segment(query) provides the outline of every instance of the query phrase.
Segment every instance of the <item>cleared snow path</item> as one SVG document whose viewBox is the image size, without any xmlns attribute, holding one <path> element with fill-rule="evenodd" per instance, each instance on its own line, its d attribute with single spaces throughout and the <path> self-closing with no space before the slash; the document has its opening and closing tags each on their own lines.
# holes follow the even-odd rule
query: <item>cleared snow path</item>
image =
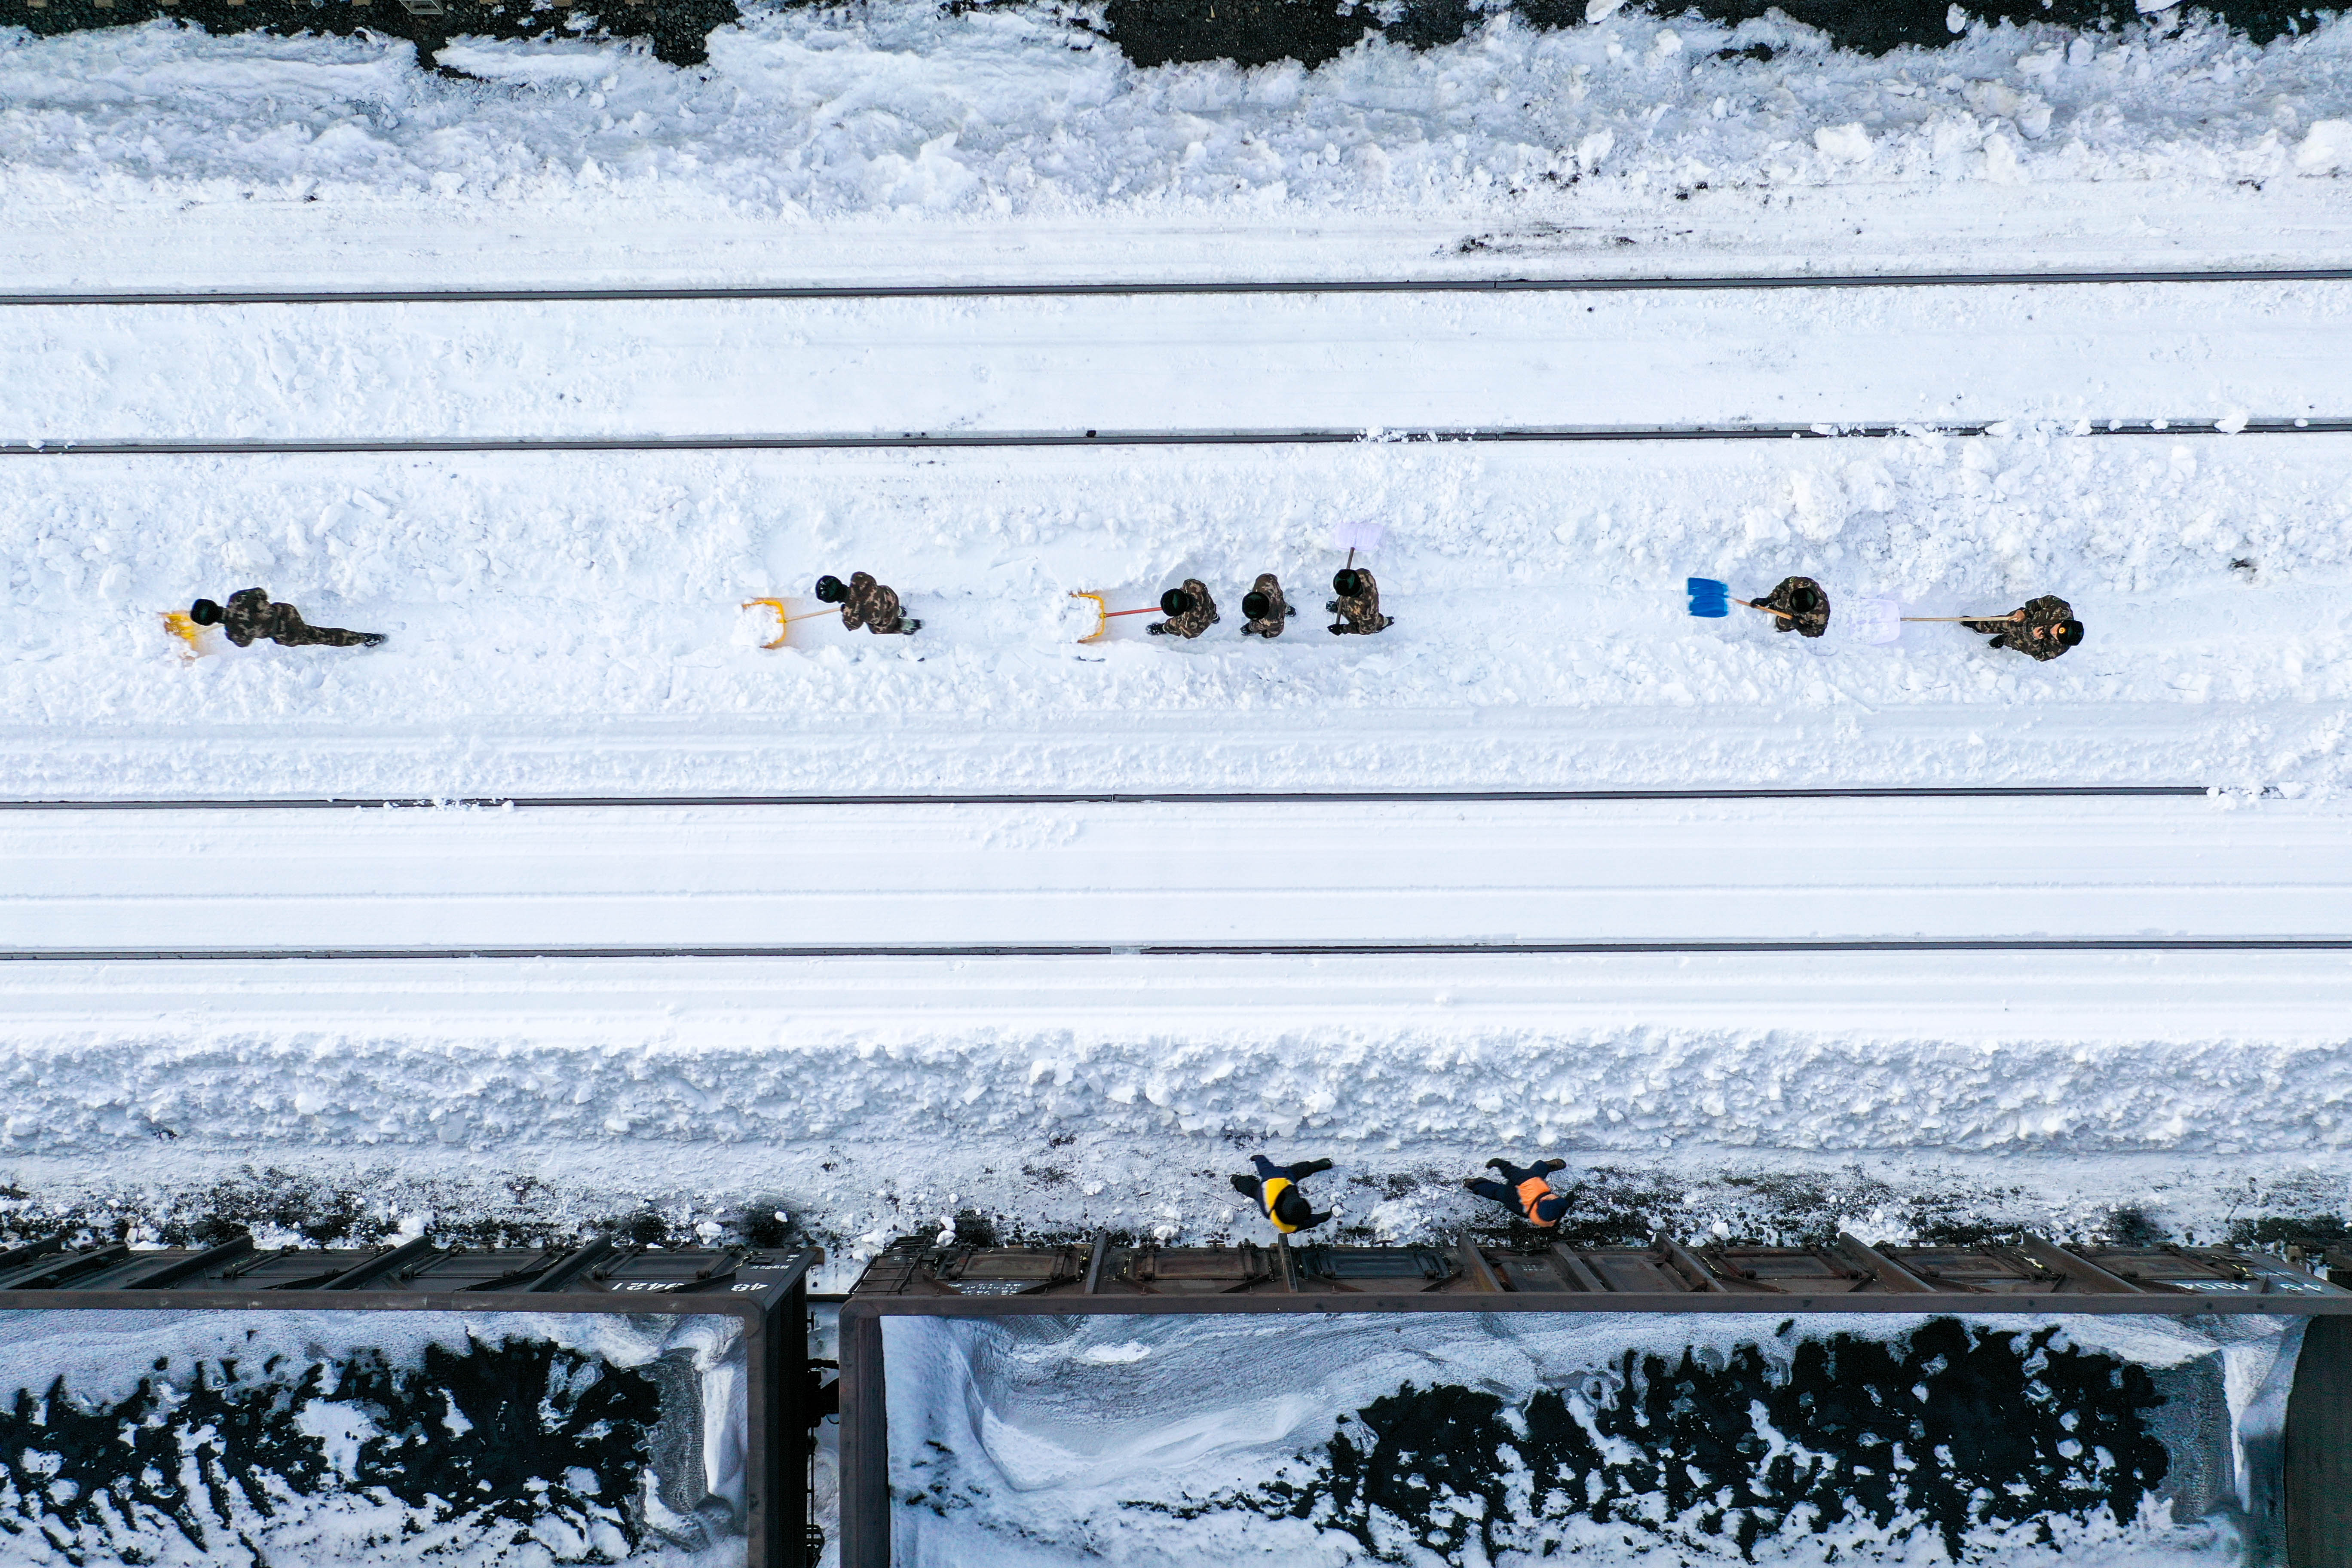
<svg viewBox="0 0 2352 1568">
<path fill-rule="evenodd" d="M 0 901 L 0 948 L 16 952 L 630 951 L 762 947 L 803 951 L 1153 946 L 1475 945 L 2060 941 L 2297 941 L 2352 938 L 2352 842 L 2344 808 L 2143 798 L 2135 801 L 1807 802 L 1275 805 L 912 806 L 448 812 L 50 813 L 0 824 L 0 854 L 16 873 Z"/>
<path fill-rule="evenodd" d="M 15 442 L 149 438 L 346 439 L 1276 429 L 1692 426 L 2008 419 L 2215 421 L 2323 416 L 2352 408 L 2352 285 L 2308 283 L 1893 289 L 1854 293 L 1201 297 L 203 307 L 27 307 L 0 314 L 0 437 Z M 199 366 L 205 395 L 185 395 Z"/>
<path fill-rule="evenodd" d="M 2002 438 L 1547 446 L 1367 443 L 1327 447 L 530 457 L 0 461 L 0 529 L 17 617 L 0 655 L 0 794 L 15 796 L 711 795 L 2119 783 L 2339 787 L 2352 778 L 2352 437 L 2075 440 L 2024 430 Z M 1892 594 L 1925 615 L 2006 610 L 2042 592 L 2066 596 L 2092 629 L 2084 647 L 2041 665 L 1950 626 L 1913 626 L 1889 647 L 1775 636 L 1762 618 L 1691 620 L 1681 589 L 1693 572 L 1758 592 L 1796 571 L 1817 576 L 1837 600 Z M 321 623 L 391 633 L 381 650 L 230 648 L 185 665 L 154 612 L 259 583 Z M 895 585 L 925 630 L 902 639 L 803 621 L 786 649 L 761 652 L 736 605 L 753 595 L 806 595 L 817 574 L 863 569 Z M 1198 642 L 1171 646 L 1130 617 L 1091 647 L 1066 620 L 1074 588 L 1144 606 L 1190 575 L 1212 584 L 1225 619 Z M 1385 521 L 1390 541 L 1372 559 L 1394 626 L 1376 638 L 1330 637 L 1315 615 L 1342 559 L 1329 531 L 1345 518 Z M 1272 569 L 1303 614 L 1277 644 L 1241 636 L 1238 595 Z"/>
</svg>

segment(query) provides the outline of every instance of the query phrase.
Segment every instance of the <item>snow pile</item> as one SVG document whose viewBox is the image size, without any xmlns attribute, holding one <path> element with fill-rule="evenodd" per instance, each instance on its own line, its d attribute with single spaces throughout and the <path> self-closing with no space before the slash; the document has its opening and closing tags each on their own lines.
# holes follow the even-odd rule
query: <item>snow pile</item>
<svg viewBox="0 0 2352 1568">
<path fill-rule="evenodd" d="M 938 1564 L 1060 1563 L 1074 1555 L 1137 1564 L 1265 1557 L 1302 1563 L 1518 1562 L 1589 1552 L 1624 1561 L 1809 1563 L 1945 1557 L 2174 1564 L 2238 1563 L 2279 1486 L 2277 1438 L 2301 1325 L 2267 1321 L 1810 1319 L 1768 1330 L 1769 1318 L 1415 1317 L 886 1321 L 898 1550 Z"/>
<path fill-rule="evenodd" d="M 13 1029 L 0 1152 L 83 1164 L 167 1139 L 180 1165 L 205 1149 L 310 1153 L 473 1149 L 483 1155 L 564 1147 L 600 1163 L 650 1145 L 668 1163 L 759 1159 L 760 1180 L 789 1179 L 815 1212 L 870 1212 L 875 1181 L 887 1179 L 892 1202 L 999 1195 L 1073 1227 L 1135 1224 L 1152 1188 L 1199 1224 L 1237 1213 L 1218 1175 L 1180 1195 L 1171 1178 L 1232 1141 L 1305 1141 L 1349 1163 L 1343 1178 L 1477 1161 L 1513 1143 L 1617 1162 L 1673 1150 L 1810 1150 L 1827 1156 L 2277 1155 L 2338 1147 L 2347 1043 L 2340 1024 L 2300 1040 L 2189 1030 L 2179 1038 L 2038 1037 L 2023 1027 L 1811 1030 L 1769 1016 L 1762 1026 L 1498 1025 L 1444 1018 L 1423 990 L 1390 1018 L 1249 1023 L 1181 1016 L 1149 1024 L 1125 1007 L 1099 1022 L 937 1027 L 877 1016 L 836 1022 L 787 1005 L 789 1048 L 706 996 L 690 1027 L 603 1019 L 575 1039 L 573 1021 L 462 1034 L 425 1018 L 381 1034 L 356 1021 L 283 1031 L 245 1025 Z M 879 1152 L 918 1145 L 948 1125 L 958 1142 L 909 1171 Z M 1046 1192 L 1018 1193 L 1013 1167 L 1024 1161 L 1057 1171 Z M 2088 994 L 2119 999 L 2132 980 L 2123 972 L 2082 980 Z M 1005 1150 L 1005 1183 L 975 1183 L 992 1150 Z M 1042 1145 L 1056 1129 L 1083 1140 L 1052 1155 Z M 847 1162 L 834 1181 L 814 1169 L 822 1160 Z M 953 994 L 920 986 L 928 1008 Z M 1115 1196 L 1083 1204 L 1078 1185 Z"/>
<path fill-rule="evenodd" d="M 25 1312 L 0 1313 L 0 1545 L 16 1564 L 256 1564 L 279 1561 L 490 1565 L 626 1561 L 709 1568 L 743 1562 L 742 1346 L 733 1320 L 670 1316 L 270 1312 Z"/>
<path fill-rule="evenodd" d="M 678 1039 L 647 1041 L 609 1026 L 583 1042 L 532 1027 L 455 1041 L 430 1028 L 131 1030 L 120 1038 L 12 1034 L 11 1108 L 0 1169 L 39 1192 L 90 1192 L 93 1179 L 172 1187 L 268 1152 L 266 1157 L 405 1199 L 437 1180 L 456 1184 L 434 1202 L 456 1222 L 504 1198 L 486 1172 L 518 1168 L 614 1205 L 698 1192 L 705 1213 L 765 1187 L 854 1264 L 888 1241 L 968 1207 L 1071 1235 L 1109 1226 L 1200 1237 L 1257 1234 L 1223 1179 L 1247 1163 L 1232 1145 L 1339 1158 L 1330 1186 L 1349 1231 L 1408 1241 L 1494 1217 L 1458 1184 L 1496 1151 L 1528 1147 L 1572 1158 L 1579 1217 L 1636 1235 L 1728 1215 L 1744 1233 L 1864 1223 L 1898 1238 L 1951 1221 L 2082 1230 L 2123 1196 L 2146 1194 L 2204 1237 L 2247 1204 L 2246 1182 L 2307 1168 L 2343 1146 L 2344 1040 L 2251 1041 L 2241 1032 L 2152 1044 L 1762 1027 L 1475 1028 L 1432 1019 L 1425 1004 L 1388 1026 L 912 1030 L 885 1026 L 851 1033 L 796 1021 L 722 1044 L 724 1019 L 698 1012 Z M 2315 1205 L 2340 1211 L 2346 1186 L 2336 1172 L 2314 1173 Z M 1629 1169 L 1647 1173 L 1643 1192 L 1621 1204 L 1609 1192 Z M 1681 1192 L 1726 1176 L 1751 1190 Z M 1799 1191 L 1780 1197 L 1758 1185 L 1775 1174 Z"/>
<path fill-rule="evenodd" d="M 276 194 L 337 201 L 404 193 L 491 211 L 576 198 L 785 215 L 1067 213 L 1156 205 L 1268 215 L 1270 208 L 1459 205 L 1562 220 L 1594 184 L 1664 194 L 1693 187 L 2104 179 L 2239 181 L 2333 173 L 2344 161 L 2347 23 L 2333 19 L 2259 49 L 2210 21 L 2170 19 L 2096 37 L 2050 26 L 1976 26 L 1947 48 L 1863 58 L 1776 15 L 1735 26 L 1620 11 L 1590 26 L 1544 32 L 1500 14 L 1456 43 L 1422 52 L 1373 38 L 1311 73 L 1286 62 L 1247 70 L 1219 63 L 1138 70 L 1077 17 L 1049 7 L 949 11 L 926 0 L 880 0 L 868 5 L 761 11 L 713 35 L 707 68 L 673 70 L 635 46 L 458 40 L 437 57 L 473 83 L 417 72 L 407 43 L 247 34 L 216 40 L 165 23 L 47 38 L 0 29 L 0 212 L 16 220 L 101 200 L 131 207 Z"/>
</svg>

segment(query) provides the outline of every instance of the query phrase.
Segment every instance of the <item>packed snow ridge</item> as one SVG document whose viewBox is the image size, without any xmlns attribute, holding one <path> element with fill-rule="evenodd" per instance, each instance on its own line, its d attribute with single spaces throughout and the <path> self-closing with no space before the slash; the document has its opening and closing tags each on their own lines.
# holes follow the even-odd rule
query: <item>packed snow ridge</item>
<svg viewBox="0 0 2352 1568">
<path fill-rule="evenodd" d="M 1139 70 L 1095 29 L 1099 15 L 1055 5 L 946 14 L 927 0 L 880 0 L 853 8 L 756 9 L 712 35 L 707 68 L 672 69 L 631 42 L 457 40 L 435 58 L 451 75 L 419 71 L 411 44 L 371 37 L 207 36 L 167 22 L 44 38 L 0 27 L 0 213 L 17 222 L 102 203 L 113 210 L 278 194 L 331 201 L 414 198 L 499 211 L 579 195 L 772 216 L 986 215 L 1465 208 L 1572 221 L 1580 195 L 1987 182 L 2165 180 L 2223 184 L 2332 174 L 2352 163 L 2350 21 L 2334 17 L 2260 47 L 2198 13 L 2092 35 L 2054 26 L 1970 24 L 1948 47 L 1861 58 L 1777 14 L 1734 26 L 1621 10 L 1589 26 L 1545 31 L 1498 13 L 1451 45 L 1420 51 L 1373 36 L 1313 72 L 1287 61 L 1248 69 L 1220 62 Z"/>
</svg>

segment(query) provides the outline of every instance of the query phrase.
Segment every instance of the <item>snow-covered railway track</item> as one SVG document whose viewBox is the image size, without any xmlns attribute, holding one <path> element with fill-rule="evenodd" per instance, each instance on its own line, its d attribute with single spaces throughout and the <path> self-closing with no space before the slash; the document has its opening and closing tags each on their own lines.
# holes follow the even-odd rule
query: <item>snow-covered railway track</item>
<svg viewBox="0 0 2352 1568">
<path fill-rule="evenodd" d="M 0 799 L 0 811 L 249 811 L 370 808 L 521 808 L 1170 805 L 1487 803 L 1865 799 L 1969 799 L 2102 797 L 2206 797 L 2211 793 L 2205 785 L 2079 785 L 1895 786 L 1827 788 L 1549 790 L 1465 790 L 1002 793 L 950 793 L 855 795 L 561 795 L 456 797 Z"/>
<path fill-rule="evenodd" d="M 0 312 L 0 442 L 111 451 L 396 451 L 1354 441 L 1384 431 L 1499 441 L 1647 441 L 1985 429 L 2007 420 L 2053 422 L 2059 428 L 2331 429 L 2352 410 L 2352 283 L 2301 281 L 1817 291 L 679 300 L 150 307 L 31 306 Z"/>
<path fill-rule="evenodd" d="M 2016 270 L 2012 271 L 1523 278 L 1442 278 L 1142 280 L 873 284 L 621 285 L 617 286 L 39 291 L 0 293 L 0 308 L 36 306 L 196 306 L 714 300 L 803 300 L 1353 294 L 1703 292 L 1779 290 L 2352 281 L 2352 268 L 2240 268 L 2199 269 Z"/>
<path fill-rule="evenodd" d="M 0 443 L 0 457 L 131 456 L 157 457 L 373 454 L 848 450 L 908 448 L 969 448 L 1304 446 L 1406 441 L 1467 443 L 1648 443 L 1664 441 L 1772 441 L 1933 436 L 1968 437 L 2002 432 L 2003 421 L 1918 422 L 1806 425 L 1463 426 L 1407 430 L 1287 427 L 1168 430 L 1097 428 L 1046 431 L 788 432 L 765 434 L 543 437 L 518 437 L 391 438 L 102 438 Z M 2288 418 L 2115 418 L 2081 421 L 2070 433 L 2082 436 L 2318 435 L 2352 433 L 2352 416 Z"/>
<path fill-rule="evenodd" d="M 1727 801 L 1169 805 L 729 807 L 534 812 L 48 813 L 0 819 L 0 854 L 15 873 L 0 898 L 0 952 L 17 958 L 544 956 L 793 956 L 1732 952 L 2352 947 L 2352 842 L 2343 808 L 2285 803 L 2033 800 Z"/>
<path fill-rule="evenodd" d="M 583 946 L 301 947 L 68 948 L 0 949 L 0 963 L 236 963 L 273 961 L 360 963 L 433 961 L 903 960 L 1159 958 L 1172 959 L 1278 958 L 1380 961 L 1405 957 L 1588 957 L 1661 955 L 1825 955 L 2005 953 L 2201 953 L 2352 952 L 2352 937 L 2256 939 L 2019 939 L 1822 942 L 1818 941 L 1525 942 L 1516 942 L 1313 943 L 1085 942 L 1045 944 L 982 943 Z"/>
</svg>

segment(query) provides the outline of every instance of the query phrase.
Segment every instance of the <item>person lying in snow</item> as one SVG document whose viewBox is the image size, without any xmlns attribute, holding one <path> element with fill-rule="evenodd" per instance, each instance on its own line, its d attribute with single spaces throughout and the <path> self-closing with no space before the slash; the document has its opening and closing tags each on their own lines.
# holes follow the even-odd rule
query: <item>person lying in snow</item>
<svg viewBox="0 0 2352 1568">
<path fill-rule="evenodd" d="M 1195 638 L 1221 618 L 1208 587 L 1198 578 L 1186 578 L 1181 587 L 1163 594 L 1160 604 L 1166 621 L 1150 624 L 1146 630 L 1152 635 L 1171 635 L 1189 639 Z"/>
<path fill-rule="evenodd" d="M 189 619 L 199 626 L 220 626 L 231 642 L 242 648 L 258 640 L 270 640 L 286 647 L 379 647 L 387 640 L 384 635 L 310 626 L 292 605 L 272 602 L 265 588 L 254 587 L 232 593 L 226 606 L 204 597 L 194 601 L 188 611 Z"/>
<path fill-rule="evenodd" d="M 1265 573 L 1258 575 L 1251 590 L 1242 600 L 1242 608 L 1247 618 L 1242 635 L 1256 635 L 1270 640 L 1282 635 L 1288 617 L 1297 616 L 1296 608 L 1288 605 L 1275 574 Z"/>
<path fill-rule="evenodd" d="M 1253 1199 L 1279 1233 L 1287 1235 L 1319 1226 L 1332 1217 L 1330 1212 L 1317 1212 L 1297 1184 L 1310 1175 L 1331 1169 L 1333 1162 L 1326 1159 L 1277 1166 L 1262 1155 L 1252 1156 L 1256 1176 L 1235 1174 L 1230 1179 L 1235 1190 Z"/>
<path fill-rule="evenodd" d="M 824 603 L 840 605 L 842 625 L 852 631 L 863 625 L 875 635 L 912 634 L 920 629 L 921 621 L 902 616 L 899 596 L 867 573 L 856 572 L 845 586 L 837 577 L 829 575 L 820 578 L 815 585 L 815 596 Z"/>
<path fill-rule="evenodd" d="M 2065 600 L 2047 595 L 2032 599 L 2008 617 L 1990 620 L 1968 620 L 1960 623 L 1970 630 L 1991 635 L 1990 647 L 2014 649 L 2042 662 L 2054 658 L 2084 641 L 2084 629 Z"/>
<path fill-rule="evenodd" d="M 1535 1226 L 1544 1228 L 1555 1227 L 1570 1207 L 1570 1199 L 1553 1193 L 1547 1179 L 1549 1173 L 1565 1168 L 1566 1163 L 1558 1159 L 1544 1161 L 1524 1170 L 1496 1157 L 1486 1162 L 1487 1167 L 1497 1171 L 1504 1179 L 1500 1182 L 1475 1178 L 1465 1181 L 1465 1187 L 1477 1195 L 1501 1203 Z"/>
<path fill-rule="evenodd" d="M 1353 634 L 1367 635 L 1376 634 L 1393 624 L 1393 618 L 1381 614 L 1378 586 L 1372 574 L 1363 568 L 1345 568 L 1334 575 L 1333 588 L 1337 597 L 1327 603 L 1327 611 L 1336 613 L 1340 618 L 1328 629 L 1335 635 Z"/>
<path fill-rule="evenodd" d="M 1793 576 L 1784 579 L 1767 597 L 1748 602 L 1761 610 L 1782 612 L 1772 616 L 1777 632 L 1796 631 L 1811 639 L 1824 636 L 1830 620 L 1830 603 L 1826 594 L 1816 581 L 1808 577 Z"/>
</svg>

